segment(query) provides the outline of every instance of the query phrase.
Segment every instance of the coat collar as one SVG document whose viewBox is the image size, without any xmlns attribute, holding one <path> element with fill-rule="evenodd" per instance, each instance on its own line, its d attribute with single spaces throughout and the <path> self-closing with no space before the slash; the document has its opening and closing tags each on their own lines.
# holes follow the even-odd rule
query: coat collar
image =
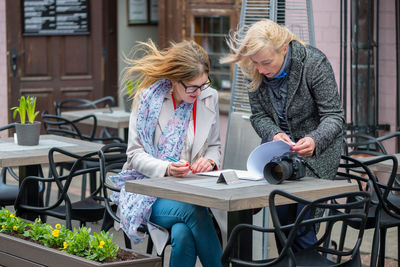
<svg viewBox="0 0 400 267">
<path fill-rule="evenodd" d="M 292 101 L 295 94 L 300 84 L 302 75 L 303 75 L 303 70 L 304 62 L 306 55 L 306 49 L 303 45 L 298 42 L 294 41 L 291 42 L 292 48 L 292 59 L 289 77 L 288 78 L 288 87 L 286 107 L 288 107 Z"/>
<path fill-rule="evenodd" d="M 193 145 L 192 150 L 191 160 L 193 160 L 201 150 L 207 138 L 212 125 L 213 120 L 215 117 L 215 110 L 213 110 L 214 107 L 208 106 L 206 99 L 212 95 L 212 90 L 206 88 L 197 99 L 197 108 L 196 115 L 197 113 L 196 122 L 196 129 L 194 141 Z M 165 97 L 164 102 L 159 118 L 159 126 L 161 130 L 165 128 L 174 111 L 173 103 L 172 98 L 169 92 Z"/>
</svg>

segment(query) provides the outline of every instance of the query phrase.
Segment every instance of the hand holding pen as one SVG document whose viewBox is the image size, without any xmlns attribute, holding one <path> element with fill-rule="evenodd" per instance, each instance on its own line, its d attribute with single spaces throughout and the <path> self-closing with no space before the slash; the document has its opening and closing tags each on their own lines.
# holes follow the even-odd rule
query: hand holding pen
<svg viewBox="0 0 400 267">
<path fill-rule="evenodd" d="M 172 161 L 168 166 L 166 174 L 167 176 L 184 177 L 189 172 L 191 168 L 189 162 L 186 162 L 188 161 L 181 159 L 182 160 L 178 160 L 169 156 L 165 157 L 171 161 Z"/>
</svg>

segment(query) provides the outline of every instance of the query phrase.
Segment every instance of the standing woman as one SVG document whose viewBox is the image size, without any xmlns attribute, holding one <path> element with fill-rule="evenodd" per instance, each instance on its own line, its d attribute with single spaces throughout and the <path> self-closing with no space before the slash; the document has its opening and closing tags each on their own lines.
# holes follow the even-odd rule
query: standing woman
<svg viewBox="0 0 400 267">
<path fill-rule="evenodd" d="M 221 60 L 222 63 L 238 63 L 245 76 L 251 80 L 249 87 L 249 98 L 252 114 L 250 118 L 253 127 L 263 142 L 281 140 L 292 146 L 292 150 L 303 156 L 321 178 L 333 179 L 338 167 L 341 151 L 342 134 L 344 122 L 344 111 L 338 93 L 337 86 L 332 68 L 326 56 L 316 48 L 305 44 L 285 27 L 281 26 L 270 20 L 265 19 L 253 24 L 247 31 L 242 41 L 238 39 L 238 33 L 234 34 L 227 43 L 233 52 Z M 296 245 L 293 249 L 297 251 L 310 245 L 315 238 L 315 233 L 310 233 L 296 239 Z M 279 212 L 282 223 L 287 222 L 289 218 L 296 218 L 296 209 L 293 210 L 293 205 L 284 205 Z M 311 172 L 307 169 L 307 176 L 316 176 Z"/>
<path fill-rule="evenodd" d="M 185 41 L 173 44 L 167 49 L 159 50 L 152 41 L 138 43 L 135 51 L 141 53 L 142 58 L 128 60 L 129 66 L 124 73 L 123 81 L 130 79 L 141 81 L 135 93 L 129 127 L 129 135 L 127 153 L 128 158 L 121 173 L 109 179 L 121 189 L 121 193 L 113 199 L 119 206 L 122 228 L 135 243 L 140 242 L 144 238 L 138 235 L 137 230 L 140 224 L 150 221 L 169 230 L 171 234 L 171 247 L 170 266 L 195 266 L 197 254 L 203 266 L 221 266 L 221 247 L 209 213 L 207 208 L 185 203 L 125 192 L 125 180 L 167 176 L 183 177 L 190 172 L 202 172 L 214 170 L 219 165 L 221 152 L 218 99 L 216 90 L 209 87 L 211 83 L 209 78 L 210 64 L 208 56 L 201 46 L 192 41 Z M 171 162 L 167 157 L 177 158 L 180 162 Z"/>
</svg>

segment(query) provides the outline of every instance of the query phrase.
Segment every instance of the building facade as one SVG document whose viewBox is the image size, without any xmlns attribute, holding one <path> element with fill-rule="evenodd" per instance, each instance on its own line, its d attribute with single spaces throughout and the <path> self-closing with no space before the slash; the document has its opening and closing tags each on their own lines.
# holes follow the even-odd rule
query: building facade
<svg viewBox="0 0 400 267">
<path fill-rule="evenodd" d="M 145 41 L 150 38 L 156 41 L 160 47 L 166 47 L 171 40 L 176 42 L 186 39 L 193 39 L 204 47 L 210 55 L 212 67 L 214 86 L 219 90 L 223 111 L 229 111 L 230 90 L 232 74 L 230 66 L 221 66 L 217 61 L 227 50 L 224 40 L 229 31 L 235 30 L 240 18 L 241 0 L 157 0 L 158 10 L 155 16 L 157 23 L 135 24 L 129 22 L 129 14 L 130 0 L 118 0 L 113 8 L 115 9 L 115 27 L 116 40 L 114 57 L 116 62 L 116 73 L 112 79 L 112 90 L 118 90 L 118 75 L 124 67 L 123 55 L 128 55 L 132 46 L 137 41 Z M 379 18 L 375 18 L 379 40 L 379 60 L 374 64 L 379 67 L 379 124 L 385 124 L 390 125 L 390 133 L 397 129 L 396 115 L 398 108 L 398 95 L 396 86 L 396 58 L 398 54 L 396 50 L 396 26 L 395 19 L 399 12 L 394 0 L 374 1 L 379 4 Z M 332 64 L 338 83 L 340 87 L 349 87 L 350 84 L 344 85 L 340 83 L 343 64 L 343 57 L 340 53 L 341 11 L 341 0 L 312 0 L 316 46 L 325 53 Z M 14 15 L 9 12 L 10 1 L 0 1 L 0 110 L 0 125 L 6 124 L 11 121 L 9 108 L 16 103 L 15 96 L 10 97 L 16 89 L 12 88 L 10 66 L 10 47 L 7 29 L 7 18 Z M 102 5 L 97 4 L 91 8 L 102 7 L 103 11 L 95 15 L 103 17 L 97 21 L 106 21 L 110 3 L 115 1 L 102 0 Z M 100 75 L 100 84 L 92 90 L 101 92 L 91 94 L 95 96 L 101 96 L 110 92 L 104 83 L 104 77 Z M 351 108 L 351 95 L 347 89 L 347 100 L 345 104 L 349 111 Z M 97 55 L 102 58 L 99 64 L 103 64 L 107 55 L 101 53 Z M 347 122 L 351 121 L 351 112 L 347 112 Z M 154 5 L 154 1 L 148 0 L 149 6 Z M 108 28 L 102 31 L 111 34 Z M 105 65 L 100 70 L 104 74 Z M 381 130 L 380 135 L 388 132 Z M 347 70 L 351 69 L 348 62 Z M 103 36 L 101 42 L 107 39 Z"/>
</svg>

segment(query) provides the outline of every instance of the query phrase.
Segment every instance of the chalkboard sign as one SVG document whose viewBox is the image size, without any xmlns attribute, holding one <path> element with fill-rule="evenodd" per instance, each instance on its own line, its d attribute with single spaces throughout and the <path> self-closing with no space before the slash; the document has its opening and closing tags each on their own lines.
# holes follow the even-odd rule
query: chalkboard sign
<svg viewBox="0 0 400 267">
<path fill-rule="evenodd" d="M 74 35 L 78 34 L 81 35 L 90 33 L 89 26 L 89 0 L 22 0 L 22 19 L 23 35 L 26 36 L 49 35 Z"/>
</svg>

